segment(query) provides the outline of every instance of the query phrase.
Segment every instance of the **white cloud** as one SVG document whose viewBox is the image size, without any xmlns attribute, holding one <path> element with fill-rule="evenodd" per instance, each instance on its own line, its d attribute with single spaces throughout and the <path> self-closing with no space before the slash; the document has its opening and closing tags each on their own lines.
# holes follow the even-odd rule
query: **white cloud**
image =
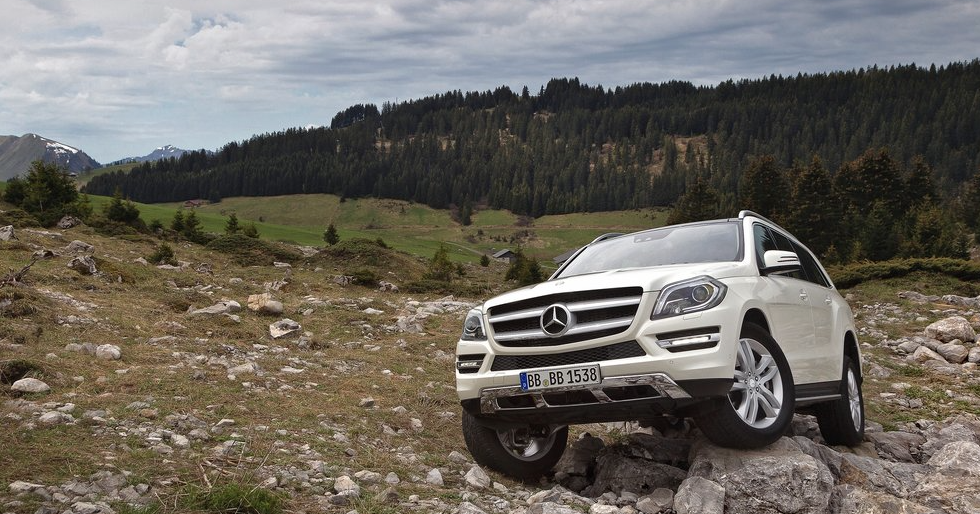
<svg viewBox="0 0 980 514">
<path fill-rule="evenodd" d="M 484 90 L 501 85 L 539 87 L 553 77 L 576 76 L 589 83 L 612 86 L 641 81 L 687 80 L 709 85 L 731 78 L 847 69 L 875 64 L 942 63 L 975 58 L 980 47 L 980 3 L 970 0 L 834 0 L 790 3 L 773 0 L 391 0 L 372 2 L 298 0 L 279 6 L 264 0 L 156 0 L 106 3 L 102 0 L 6 0 L 0 23 L 0 133 L 38 132 L 84 149 L 100 160 L 111 160 L 165 144 L 213 148 L 223 143 L 290 126 L 327 123 L 335 112 L 355 103 L 404 100 L 455 89 Z"/>
</svg>

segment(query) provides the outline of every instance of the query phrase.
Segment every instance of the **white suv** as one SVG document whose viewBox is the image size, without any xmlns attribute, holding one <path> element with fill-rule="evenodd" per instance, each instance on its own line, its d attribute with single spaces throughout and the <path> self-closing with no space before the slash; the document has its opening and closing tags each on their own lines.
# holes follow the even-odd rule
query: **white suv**
<svg viewBox="0 0 980 514">
<path fill-rule="evenodd" d="M 548 281 L 494 297 L 468 313 L 457 348 L 456 384 L 463 411 L 462 425 L 466 444 L 478 463 L 519 479 L 533 479 L 548 471 L 563 454 L 570 424 L 635 420 L 653 424 L 664 415 L 694 418 L 702 432 L 716 444 L 739 448 L 760 447 L 776 441 L 785 431 L 796 408 L 813 407 L 824 439 L 831 444 L 855 445 L 863 440 L 864 420 L 860 355 L 851 311 L 811 252 L 781 227 L 751 211 L 742 211 L 737 218 L 685 224 L 628 234 L 605 235 L 578 251 Z"/>
</svg>

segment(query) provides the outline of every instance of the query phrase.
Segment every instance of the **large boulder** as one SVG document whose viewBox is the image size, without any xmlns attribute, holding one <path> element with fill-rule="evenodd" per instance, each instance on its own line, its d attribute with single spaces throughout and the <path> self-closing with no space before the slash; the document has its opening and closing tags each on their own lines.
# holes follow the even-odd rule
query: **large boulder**
<svg viewBox="0 0 980 514">
<path fill-rule="evenodd" d="M 928 464 L 933 470 L 919 482 L 909 498 L 913 500 L 942 512 L 971 514 L 980 512 L 980 497 L 977 493 L 980 489 L 980 445 L 974 442 L 964 441 L 956 441 L 948 444 L 932 456 Z"/>
<path fill-rule="evenodd" d="M 667 488 L 675 490 L 686 477 L 686 472 L 676 467 L 622 454 L 617 447 L 611 447 L 602 451 L 596 460 L 594 483 L 583 491 L 584 496 L 597 497 L 608 491 L 618 494 L 626 491 L 641 495 L 647 495 L 659 488 Z"/>
<path fill-rule="evenodd" d="M 976 340 L 976 332 L 968 320 L 960 316 L 955 316 L 939 320 L 927 326 L 924 335 L 947 343 L 957 339 L 961 341 L 971 342 Z"/>
<path fill-rule="evenodd" d="M 750 512 L 758 514 L 780 514 L 792 512 L 798 514 L 822 514 L 827 512 L 834 487 L 834 478 L 826 465 L 802 451 L 799 445 L 790 439 L 784 437 L 768 447 L 756 450 L 738 450 L 719 447 L 702 440 L 695 443 L 689 477 L 701 477 L 721 485 L 725 491 L 725 512 Z"/>
</svg>

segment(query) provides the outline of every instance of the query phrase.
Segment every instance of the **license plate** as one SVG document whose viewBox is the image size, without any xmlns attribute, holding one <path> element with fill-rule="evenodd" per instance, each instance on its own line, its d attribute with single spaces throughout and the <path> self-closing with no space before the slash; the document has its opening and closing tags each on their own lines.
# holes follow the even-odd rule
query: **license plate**
<svg viewBox="0 0 980 514">
<path fill-rule="evenodd" d="M 521 388 L 526 391 L 581 385 L 597 384 L 601 383 L 600 368 L 598 364 L 522 372 L 520 376 Z"/>
</svg>

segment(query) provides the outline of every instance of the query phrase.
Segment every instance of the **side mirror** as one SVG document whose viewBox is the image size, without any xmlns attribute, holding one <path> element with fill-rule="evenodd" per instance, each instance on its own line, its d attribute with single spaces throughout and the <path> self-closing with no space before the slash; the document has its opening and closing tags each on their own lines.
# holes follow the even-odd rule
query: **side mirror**
<svg viewBox="0 0 980 514">
<path fill-rule="evenodd" d="M 798 256 L 795 252 L 778 250 L 769 250 L 764 253 L 763 257 L 764 267 L 762 271 L 765 274 L 777 273 L 781 272 L 794 271 L 801 269 L 801 263 Z"/>
</svg>

